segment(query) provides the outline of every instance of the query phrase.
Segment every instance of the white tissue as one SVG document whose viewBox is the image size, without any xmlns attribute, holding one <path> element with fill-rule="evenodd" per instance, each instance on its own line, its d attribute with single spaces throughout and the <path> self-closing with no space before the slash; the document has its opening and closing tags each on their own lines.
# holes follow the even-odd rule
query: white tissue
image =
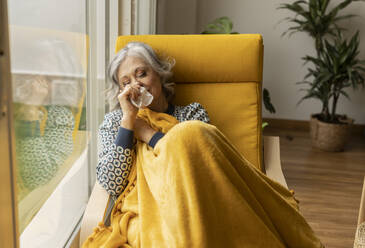
<svg viewBox="0 0 365 248">
<path fill-rule="evenodd" d="M 138 108 L 141 108 L 146 107 L 151 104 L 151 103 L 153 100 L 153 95 L 148 92 L 144 87 L 140 87 L 139 92 L 140 90 L 141 95 L 138 97 L 136 101 L 135 102 L 132 98 L 131 100 L 132 104 Z"/>
</svg>

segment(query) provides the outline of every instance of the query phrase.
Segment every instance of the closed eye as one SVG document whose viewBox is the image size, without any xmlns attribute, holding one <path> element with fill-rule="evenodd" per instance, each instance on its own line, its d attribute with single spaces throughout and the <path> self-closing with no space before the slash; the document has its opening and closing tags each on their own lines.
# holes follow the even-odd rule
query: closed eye
<svg viewBox="0 0 365 248">
<path fill-rule="evenodd" d="M 144 71 L 142 72 L 140 72 L 136 75 L 139 77 L 145 77 L 146 76 L 146 72 Z"/>
</svg>

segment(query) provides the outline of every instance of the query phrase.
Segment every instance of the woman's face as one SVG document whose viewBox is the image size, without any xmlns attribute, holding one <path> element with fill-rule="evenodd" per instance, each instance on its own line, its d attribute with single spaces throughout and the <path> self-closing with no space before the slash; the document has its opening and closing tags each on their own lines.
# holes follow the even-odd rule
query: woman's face
<svg viewBox="0 0 365 248">
<path fill-rule="evenodd" d="M 27 77 L 22 80 L 18 83 L 17 84 L 15 88 L 15 93 L 14 95 L 15 101 L 20 102 L 27 104 L 34 105 L 43 105 L 49 94 L 50 89 L 49 88 L 50 84 L 49 80 L 45 77 L 40 75 L 38 76 L 33 76 Z"/>
<path fill-rule="evenodd" d="M 154 98 L 150 106 L 152 106 L 157 102 L 159 98 L 164 96 L 162 92 L 162 87 L 159 75 L 153 70 L 151 66 L 146 63 L 143 59 L 135 56 L 128 56 L 120 65 L 118 69 L 118 80 L 121 91 L 128 83 L 134 88 L 138 89 L 142 86 L 146 88 L 146 90 L 152 94 Z"/>
</svg>

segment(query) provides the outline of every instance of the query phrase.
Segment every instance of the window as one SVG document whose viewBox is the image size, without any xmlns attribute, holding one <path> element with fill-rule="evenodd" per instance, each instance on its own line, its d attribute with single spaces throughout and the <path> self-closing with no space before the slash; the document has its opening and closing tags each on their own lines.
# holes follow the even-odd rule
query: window
<svg viewBox="0 0 365 248">
<path fill-rule="evenodd" d="M 87 92 L 89 42 L 87 37 L 87 2 L 67 0 L 63 1 L 51 0 L 11 0 L 8 4 L 12 86 L 13 92 L 13 108 L 17 173 L 17 196 L 20 243 L 21 247 L 54 247 L 64 247 L 73 230 L 79 221 L 88 200 L 88 134 L 86 118 L 88 109 L 86 108 Z"/>
<path fill-rule="evenodd" d="M 6 103 L 13 118 L 9 118 L 4 112 L 0 117 L 0 133 L 7 132 L 9 137 L 0 142 L 5 160 L 6 178 L 1 178 L 2 184 L 9 188 L 6 197 L 13 209 L 17 208 L 18 217 L 12 216 L 13 223 L 3 224 L 13 230 L 18 229 L 19 237 L 14 234 L 13 241 L 19 238 L 20 247 L 63 247 L 70 243 L 83 215 L 91 190 L 95 182 L 95 169 L 97 161 L 97 131 L 106 111 L 103 91 L 107 82 L 105 75 L 106 67 L 114 53 L 115 42 L 118 34 L 149 33 L 154 32 L 155 1 L 139 0 L 122 1 L 118 0 L 105 1 L 89 0 L 80 1 L 64 0 L 13 0 L 0 2 L 0 10 L 1 32 L 9 30 L 10 58 L 7 52 L 7 37 L 0 39 L 0 61 L 1 65 L 0 88 L 13 93 L 10 101 L 0 93 L 0 104 Z M 6 72 L 10 60 L 11 80 L 2 71 Z M 10 175 L 15 166 L 14 177 L 17 183 L 13 186 Z M 11 153 L 14 142 L 15 154 Z M 6 213 L 10 211 L 8 207 L 4 207 Z M 15 186 L 16 194 L 11 191 Z M 15 199 L 11 200 L 11 195 L 15 195 Z M 14 132 L 14 140 L 10 139 Z M 2 7 L 7 3 L 7 9 Z"/>
</svg>

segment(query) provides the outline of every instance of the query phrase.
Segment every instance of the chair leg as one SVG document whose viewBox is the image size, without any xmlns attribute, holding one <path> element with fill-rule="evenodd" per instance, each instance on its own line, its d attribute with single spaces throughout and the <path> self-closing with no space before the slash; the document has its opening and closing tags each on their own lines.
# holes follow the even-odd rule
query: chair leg
<svg viewBox="0 0 365 248">
<path fill-rule="evenodd" d="M 280 157 L 280 146 L 279 137 L 269 136 L 264 136 L 264 162 L 266 174 L 267 176 L 283 185 L 284 187 L 288 188 L 285 178 L 282 171 Z"/>
</svg>

